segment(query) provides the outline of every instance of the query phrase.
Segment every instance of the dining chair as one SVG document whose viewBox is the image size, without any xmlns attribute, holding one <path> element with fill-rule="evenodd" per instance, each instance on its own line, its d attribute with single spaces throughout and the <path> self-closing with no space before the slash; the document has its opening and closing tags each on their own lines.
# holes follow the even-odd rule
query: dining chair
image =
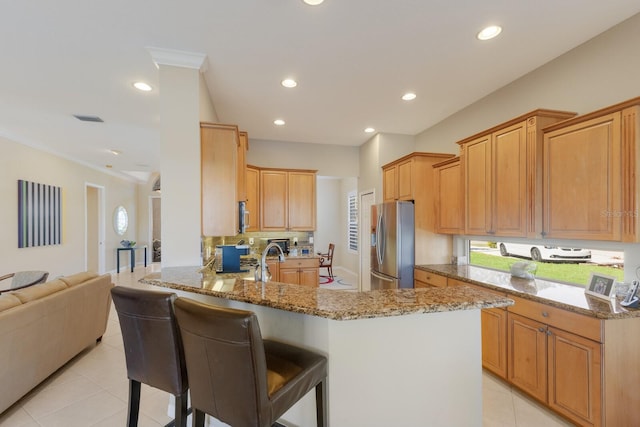
<svg viewBox="0 0 640 427">
<path fill-rule="evenodd" d="M 187 370 L 190 380 L 190 391 L 195 427 L 203 427 L 206 413 L 234 427 L 269 427 L 310 390 L 315 388 L 316 400 L 316 418 L 318 427 L 327 427 L 326 391 L 327 363 L 326 357 L 310 351 L 283 343 L 262 339 L 257 317 L 253 312 L 209 305 L 186 298 L 178 298 L 175 302 L 176 316 L 183 340 Z"/>
<path fill-rule="evenodd" d="M 186 427 L 188 414 L 187 403 L 189 387 L 182 343 L 175 317 L 173 304 L 176 297 L 176 293 L 151 291 L 120 286 L 115 286 L 111 291 L 114 304 L 118 315 L 124 346 L 129 387 L 128 427 L 134 427 L 138 424 L 141 384 L 145 384 L 169 393 L 175 396 L 175 419 L 166 426 Z"/>
</svg>

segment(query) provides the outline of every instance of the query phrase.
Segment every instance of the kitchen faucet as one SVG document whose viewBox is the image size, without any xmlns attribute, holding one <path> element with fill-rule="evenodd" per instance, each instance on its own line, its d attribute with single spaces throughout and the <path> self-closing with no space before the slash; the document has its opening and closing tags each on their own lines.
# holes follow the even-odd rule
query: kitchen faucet
<svg viewBox="0 0 640 427">
<path fill-rule="evenodd" d="M 261 271 L 260 280 L 263 282 L 267 282 L 268 280 L 266 273 L 267 270 L 266 259 L 267 254 L 271 248 L 277 248 L 278 252 L 279 252 L 278 259 L 279 262 L 285 262 L 285 256 L 283 251 L 281 247 L 275 242 L 270 242 L 265 248 L 262 254 L 260 267 Z"/>
</svg>

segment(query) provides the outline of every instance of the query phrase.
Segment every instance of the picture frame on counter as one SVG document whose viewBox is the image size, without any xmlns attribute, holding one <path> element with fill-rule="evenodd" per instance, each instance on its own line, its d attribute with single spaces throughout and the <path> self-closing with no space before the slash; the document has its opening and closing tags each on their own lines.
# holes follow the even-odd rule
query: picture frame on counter
<svg viewBox="0 0 640 427">
<path fill-rule="evenodd" d="M 585 293 L 592 296 L 608 300 L 615 298 L 615 286 L 616 278 L 612 276 L 595 273 L 592 272 L 589 279 L 587 286 L 585 289 Z"/>
</svg>

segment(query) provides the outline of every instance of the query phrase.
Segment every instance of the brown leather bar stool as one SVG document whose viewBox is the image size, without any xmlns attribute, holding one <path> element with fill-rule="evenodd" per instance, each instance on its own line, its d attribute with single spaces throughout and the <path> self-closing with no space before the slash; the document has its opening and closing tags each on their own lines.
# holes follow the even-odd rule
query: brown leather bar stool
<svg viewBox="0 0 640 427">
<path fill-rule="evenodd" d="M 190 379 L 191 402 L 194 414 L 194 427 L 203 427 L 206 413 L 234 427 L 270 427 L 295 403 L 315 387 L 316 395 L 316 415 L 318 427 L 327 427 L 326 392 L 327 360 L 324 356 L 286 344 L 262 339 L 257 318 L 253 312 L 214 306 L 179 297 L 175 302 L 175 311 L 184 345 L 187 368 Z"/>
<path fill-rule="evenodd" d="M 130 381 L 129 393 L 128 426 L 135 427 L 138 423 L 141 383 L 160 389 L 175 396 L 175 419 L 166 426 L 186 427 L 188 413 L 187 409 L 188 381 L 183 348 L 173 306 L 176 294 L 167 292 L 156 292 L 117 286 L 111 290 L 113 300 L 118 316 L 124 344 L 128 377 Z"/>
</svg>

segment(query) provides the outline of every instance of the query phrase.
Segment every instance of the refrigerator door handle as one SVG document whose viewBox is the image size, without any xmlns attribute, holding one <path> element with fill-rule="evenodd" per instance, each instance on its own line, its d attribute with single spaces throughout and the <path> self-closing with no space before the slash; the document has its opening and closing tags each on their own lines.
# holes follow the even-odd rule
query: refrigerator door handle
<svg viewBox="0 0 640 427">
<path fill-rule="evenodd" d="M 394 282 L 394 279 L 384 276 L 382 276 L 373 271 L 371 271 L 371 275 L 381 280 L 389 282 Z"/>
<path fill-rule="evenodd" d="M 385 244 L 384 237 L 385 236 L 383 228 L 384 226 L 383 216 L 381 212 L 378 216 L 376 231 L 376 253 L 378 261 L 378 265 L 382 266 L 383 260 L 384 248 Z"/>
</svg>

